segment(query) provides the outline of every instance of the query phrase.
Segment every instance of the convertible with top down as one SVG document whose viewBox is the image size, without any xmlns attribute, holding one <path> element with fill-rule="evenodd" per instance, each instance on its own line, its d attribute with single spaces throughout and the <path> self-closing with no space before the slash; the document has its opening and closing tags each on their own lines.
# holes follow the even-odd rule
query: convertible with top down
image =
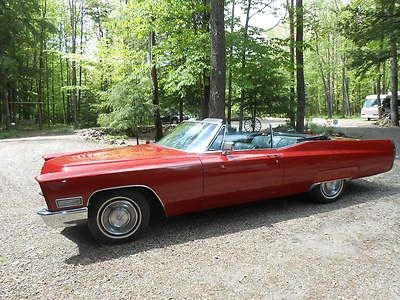
<svg viewBox="0 0 400 300">
<path fill-rule="evenodd" d="M 92 151 L 49 154 L 43 156 L 45 161 L 40 175 L 36 177 L 48 207 L 37 212 L 50 227 L 71 226 L 86 221 L 92 235 L 102 242 L 113 243 L 131 240 L 143 232 L 152 217 L 162 214 L 167 217 L 214 208 L 304 193 L 308 192 L 313 200 L 320 203 L 328 203 L 338 200 L 343 193 L 347 181 L 390 171 L 393 165 L 395 154 L 394 143 L 390 140 L 361 140 L 301 134 L 274 132 L 271 127 L 267 132 L 250 133 L 234 131 L 220 119 L 206 119 L 202 121 L 185 121 L 156 143 Z"/>
</svg>

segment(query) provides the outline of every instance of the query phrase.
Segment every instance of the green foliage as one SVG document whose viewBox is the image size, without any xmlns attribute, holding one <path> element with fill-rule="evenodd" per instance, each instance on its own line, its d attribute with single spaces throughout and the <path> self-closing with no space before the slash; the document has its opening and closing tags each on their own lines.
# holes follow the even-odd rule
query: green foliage
<svg viewBox="0 0 400 300">
<path fill-rule="evenodd" d="M 101 126 L 110 127 L 120 131 L 126 131 L 133 130 L 135 132 L 139 126 L 148 123 L 152 116 L 152 109 L 151 98 L 149 92 L 149 80 L 144 80 L 128 77 L 115 84 L 103 95 L 108 101 L 99 104 L 99 110 L 107 111 L 100 114 L 98 122 Z"/>
<path fill-rule="evenodd" d="M 41 109 L 35 104 L 9 105 L 11 121 L 16 123 L 28 120 L 37 125 L 42 118 L 43 127 L 61 123 L 72 124 L 73 106 L 72 95 L 78 94 L 78 126 L 93 126 L 98 124 L 118 130 L 136 132 L 139 126 L 153 124 L 152 86 L 150 81 L 149 34 L 154 31 L 156 39 L 152 54 L 158 77 L 161 111 L 178 112 L 181 103 L 186 114 L 199 117 L 210 73 L 210 36 L 208 18 L 210 7 L 207 0 L 152 0 L 130 1 L 75 0 L 74 14 L 71 18 L 70 0 L 31 0 L 23 1 L 5 0 L 0 2 L 0 109 L 4 112 L 5 100 L 16 102 L 43 102 Z M 400 19 L 399 5 L 392 0 L 356 0 L 349 2 L 326 0 L 312 0 L 305 3 L 305 74 L 308 115 L 327 115 L 328 98 L 332 100 L 333 115 L 350 117 L 344 106 L 344 97 L 348 96 L 350 113 L 358 115 L 365 95 L 374 93 L 378 75 L 386 92 L 389 86 L 388 65 L 389 48 L 388 38 L 395 33 L 399 37 Z M 236 17 L 231 17 L 231 1 L 226 1 L 226 28 L 227 69 L 232 75 L 232 115 L 238 114 L 242 96 L 246 116 L 254 113 L 259 116 L 289 116 L 290 62 L 288 33 L 284 25 L 269 33 L 253 26 L 251 17 L 247 34 L 238 12 L 239 7 L 246 8 L 249 2 L 245 0 L 236 0 Z M 251 0 L 250 16 L 273 9 L 263 0 Z M 76 52 L 72 51 L 73 28 L 76 32 Z M 77 70 L 77 84 L 72 83 L 73 64 Z M 230 26 L 232 20 L 234 25 L 231 33 Z"/>
<path fill-rule="evenodd" d="M 321 125 L 316 124 L 312 123 L 308 123 L 308 124 L 306 127 L 306 131 L 313 134 L 324 135 L 333 135 L 331 134 L 340 133 L 334 127 Z"/>
<path fill-rule="evenodd" d="M 12 130 L 2 131 L 0 131 L 0 139 L 5 139 L 18 137 L 18 131 L 13 129 Z"/>
<path fill-rule="evenodd" d="M 111 140 L 124 140 L 130 138 L 126 135 L 107 135 L 107 138 Z"/>
</svg>

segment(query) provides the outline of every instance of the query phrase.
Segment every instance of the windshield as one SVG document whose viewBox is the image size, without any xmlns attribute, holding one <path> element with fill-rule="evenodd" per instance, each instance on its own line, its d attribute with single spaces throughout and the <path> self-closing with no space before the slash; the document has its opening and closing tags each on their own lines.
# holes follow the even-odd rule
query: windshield
<svg viewBox="0 0 400 300">
<path fill-rule="evenodd" d="M 377 99 L 369 99 L 365 100 L 363 107 L 372 107 L 377 106 Z"/>
<path fill-rule="evenodd" d="M 159 141 L 156 143 L 159 145 L 171 148 L 188 151 L 189 152 L 196 152 L 205 151 L 208 145 L 209 145 L 215 134 L 215 131 L 219 125 L 210 123 L 202 122 L 184 122 L 178 126 L 171 132 Z"/>
</svg>

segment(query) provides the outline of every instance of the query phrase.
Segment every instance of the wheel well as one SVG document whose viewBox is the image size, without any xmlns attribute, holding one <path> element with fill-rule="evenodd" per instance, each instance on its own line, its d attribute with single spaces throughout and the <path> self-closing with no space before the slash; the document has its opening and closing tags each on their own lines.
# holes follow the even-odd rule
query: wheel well
<svg viewBox="0 0 400 300">
<path fill-rule="evenodd" d="M 134 186 L 132 187 L 120 187 L 97 191 L 90 196 L 88 200 L 88 207 L 89 209 L 95 199 L 101 195 L 107 194 L 112 191 L 122 190 L 127 191 L 137 191 L 143 194 L 148 202 L 150 208 L 151 218 L 154 219 L 158 219 L 163 218 L 167 216 L 166 211 L 163 205 L 161 200 L 152 189 L 144 186 Z"/>
</svg>

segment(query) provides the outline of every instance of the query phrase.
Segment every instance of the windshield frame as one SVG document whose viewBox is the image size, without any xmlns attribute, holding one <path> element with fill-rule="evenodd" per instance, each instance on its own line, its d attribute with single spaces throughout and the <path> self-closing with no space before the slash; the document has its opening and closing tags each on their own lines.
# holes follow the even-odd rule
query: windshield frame
<svg viewBox="0 0 400 300">
<path fill-rule="evenodd" d="M 191 151 L 183 149 L 180 149 L 163 145 L 157 142 L 154 144 L 167 148 L 172 149 L 189 153 L 202 153 L 207 152 L 209 148 L 217 136 L 221 129 L 224 125 L 222 119 L 221 120 L 217 119 L 218 120 L 215 119 L 211 121 L 207 120 L 186 120 L 179 124 L 178 126 L 180 126 L 184 123 L 204 123 L 212 125 L 216 125 L 214 129 L 207 139 L 208 141 L 209 142 L 205 143 L 204 142 L 205 146 L 195 151 Z"/>
</svg>

